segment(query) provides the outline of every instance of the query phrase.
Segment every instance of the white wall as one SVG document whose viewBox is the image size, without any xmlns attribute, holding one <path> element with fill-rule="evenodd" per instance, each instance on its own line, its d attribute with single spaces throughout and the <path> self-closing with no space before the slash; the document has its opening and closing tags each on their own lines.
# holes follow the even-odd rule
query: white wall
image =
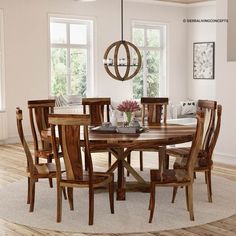
<svg viewBox="0 0 236 236">
<path fill-rule="evenodd" d="M 236 62 L 227 62 L 227 24 L 217 24 L 216 39 L 217 44 L 216 57 L 216 82 L 217 80 L 216 88 L 216 92 L 217 100 L 221 103 L 223 107 L 222 114 L 222 123 L 221 128 L 220 135 L 216 149 L 219 159 L 224 162 L 227 161 L 231 163 L 236 163 L 236 143 L 235 138 L 236 128 L 236 124 L 235 120 L 236 116 L 236 110 L 234 106 L 236 99 Z M 217 18 L 222 19 L 227 19 L 227 0 L 217 0 Z M 234 22 L 234 27 L 236 27 L 236 22 Z M 236 12 L 236 9 L 233 10 Z"/>
<path fill-rule="evenodd" d="M 132 81 L 122 82 L 116 81 L 108 77 L 102 65 L 102 60 L 105 50 L 112 42 L 120 39 L 120 0 L 101 0 L 91 3 L 83 3 L 71 0 L 0 0 L 0 8 L 4 10 L 5 34 L 5 50 L 6 72 L 6 109 L 9 117 L 8 126 L 8 130 L 9 138 L 12 139 L 17 136 L 15 121 L 15 107 L 18 106 L 22 107 L 25 114 L 25 121 L 28 135 L 30 131 L 28 120 L 27 100 L 47 98 L 49 93 L 49 72 L 48 63 L 49 59 L 48 40 L 48 14 L 54 14 L 52 13 L 80 16 L 94 17 L 95 21 L 95 86 L 96 84 L 95 96 L 109 96 L 114 100 L 119 100 L 131 97 L 131 85 Z M 187 91 L 186 82 L 186 66 L 187 62 L 186 39 L 186 25 L 182 23 L 183 19 L 186 15 L 186 8 L 182 7 L 176 7 L 144 4 L 144 3 L 125 2 L 125 12 L 124 17 L 125 27 L 124 31 L 125 39 L 131 40 L 131 20 L 145 20 L 159 22 L 167 22 L 169 25 L 169 46 L 168 50 L 169 92 L 170 99 L 174 101 L 185 99 Z"/>
<path fill-rule="evenodd" d="M 188 97 L 195 100 L 200 99 L 198 98 L 205 99 L 209 99 L 216 100 L 216 79 L 212 80 L 193 79 L 193 42 L 216 42 L 216 23 L 202 23 L 196 22 L 198 23 L 188 23 L 188 30 L 187 28 L 188 36 L 188 74 L 187 78 L 188 84 Z M 188 8 L 188 19 L 216 19 L 216 4 L 207 6 L 197 6 Z"/>
<path fill-rule="evenodd" d="M 228 0 L 228 21 L 229 19 L 228 26 L 228 32 L 227 30 L 228 37 L 228 41 L 227 49 L 228 49 L 227 53 L 228 53 L 227 57 L 228 61 L 236 61 L 236 29 L 235 24 L 236 20 L 236 16 L 235 12 L 236 8 L 236 1 L 234 0 Z"/>
</svg>

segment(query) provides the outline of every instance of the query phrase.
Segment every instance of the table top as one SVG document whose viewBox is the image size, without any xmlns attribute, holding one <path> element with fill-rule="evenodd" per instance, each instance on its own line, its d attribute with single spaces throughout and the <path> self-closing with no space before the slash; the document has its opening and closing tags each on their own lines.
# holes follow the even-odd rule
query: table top
<svg viewBox="0 0 236 236">
<path fill-rule="evenodd" d="M 140 133 L 131 134 L 127 134 L 110 132 L 106 132 L 90 131 L 89 135 L 90 145 L 99 146 L 103 145 L 107 147 L 111 146 L 130 147 L 135 145 L 140 146 L 147 146 L 158 145 L 160 146 L 183 143 L 187 142 L 192 141 L 196 128 L 195 126 L 187 126 L 170 124 L 162 125 L 146 127 L 144 131 Z M 51 135 L 50 129 L 42 131 L 42 137 L 50 137 Z"/>
</svg>

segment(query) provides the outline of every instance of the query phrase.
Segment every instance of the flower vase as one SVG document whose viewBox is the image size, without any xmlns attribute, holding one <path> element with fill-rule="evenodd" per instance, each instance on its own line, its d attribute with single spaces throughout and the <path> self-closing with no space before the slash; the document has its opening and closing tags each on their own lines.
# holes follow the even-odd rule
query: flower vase
<svg viewBox="0 0 236 236">
<path fill-rule="evenodd" d="M 132 112 L 125 112 L 126 116 L 126 120 L 127 126 L 130 126 L 131 121 L 132 117 Z"/>
</svg>

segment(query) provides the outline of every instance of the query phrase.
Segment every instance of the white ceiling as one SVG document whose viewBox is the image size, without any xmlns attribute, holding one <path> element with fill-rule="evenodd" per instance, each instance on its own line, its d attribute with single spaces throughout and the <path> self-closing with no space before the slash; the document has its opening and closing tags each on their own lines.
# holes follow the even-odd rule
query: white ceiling
<svg viewBox="0 0 236 236">
<path fill-rule="evenodd" d="M 211 1 L 215 1 L 213 0 L 153 0 L 156 1 L 163 2 L 178 3 L 188 4 L 195 3 L 204 2 Z"/>
</svg>

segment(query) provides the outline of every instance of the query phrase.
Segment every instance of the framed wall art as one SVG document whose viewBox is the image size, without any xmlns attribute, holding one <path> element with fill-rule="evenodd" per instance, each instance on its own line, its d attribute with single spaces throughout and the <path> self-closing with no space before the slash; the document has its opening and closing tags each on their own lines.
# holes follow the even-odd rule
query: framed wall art
<svg viewBox="0 0 236 236">
<path fill-rule="evenodd" d="M 193 44 L 193 78 L 196 79 L 214 79 L 215 73 L 215 42 L 198 42 Z"/>
</svg>

